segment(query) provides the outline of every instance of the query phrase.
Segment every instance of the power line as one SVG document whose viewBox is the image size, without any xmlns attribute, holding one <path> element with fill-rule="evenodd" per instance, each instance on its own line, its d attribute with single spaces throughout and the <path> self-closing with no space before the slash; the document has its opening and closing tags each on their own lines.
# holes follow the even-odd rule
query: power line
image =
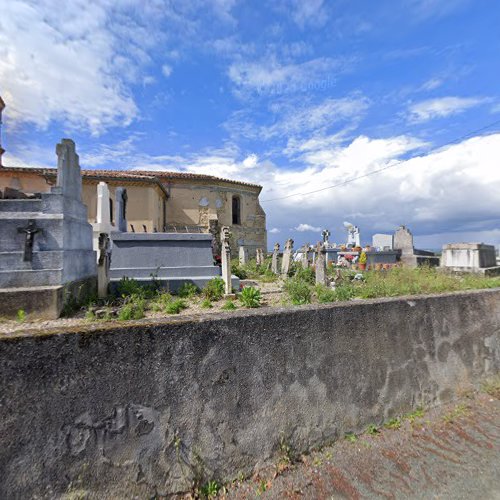
<svg viewBox="0 0 500 500">
<path fill-rule="evenodd" d="M 393 163 L 380 168 L 333 185 L 332 185 L 308 192 L 290 194 L 285 196 L 271 199 L 263 200 L 259 201 L 262 203 L 277 201 L 297 196 L 304 196 L 313 194 L 338 187 L 343 186 L 360 179 L 365 178 L 395 167 L 418 157 L 417 155 L 411 158 L 399 160 Z M 449 146 L 466 139 L 471 136 L 486 130 L 500 124 L 500 119 L 487 125 L 472 131 L 444 144 L 431 150 L 428 155 L 444 147 Z"/>
</svg>

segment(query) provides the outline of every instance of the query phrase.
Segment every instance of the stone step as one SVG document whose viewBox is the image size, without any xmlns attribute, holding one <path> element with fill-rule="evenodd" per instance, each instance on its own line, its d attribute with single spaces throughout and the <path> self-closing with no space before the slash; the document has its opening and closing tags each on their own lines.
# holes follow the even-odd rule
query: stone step
<svg viewBox="0 0 500 500">
<path fill-rule="evenodd" d="M 136 279 L 151 279 L 152 276 L 162 279 L 193 277 L 209 276 L 214 277 L 221 275 L 220 268 L 216 266 L 192 266 L 188 267 L 165 267 L 155 268 L 151 267 L 137 268 L 110 268 L 110 278 L 120 279 L 124 276 Z M 111 263 L 113 263 L 113 256 L 111 259 Z"/>
</svg>

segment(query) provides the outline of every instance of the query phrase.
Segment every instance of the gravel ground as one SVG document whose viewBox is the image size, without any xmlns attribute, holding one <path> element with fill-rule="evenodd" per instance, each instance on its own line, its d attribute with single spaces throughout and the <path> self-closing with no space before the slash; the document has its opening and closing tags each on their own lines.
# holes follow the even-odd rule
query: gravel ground
<svg viewBox="0 0 500 500">
<path fill-rule="evenodd" d="M 355 500 L 364 498 L 385 499 L 500 499 L 500 395 L 498 388 L 495 397 L 484 393 L 470 394 L 460 401 L 426 412 L 423 417 L 405 421 L 400 429 L 383 429 L 375 435 L 364 435 L 353 441 L 342 439 L 332 446 L 297 458 L 297 462 L 288 465 L 285 460 L 250 479 L 233 485 L 222 497 L 230 499 L 249 499 L 253 498 L 272 499 L 327 499 L 346 498 Z"/>
<path fill-rule="evenodd" d="M 21 332 L 32 332 L 36 333 L 48 329 L 65 327 L 69 328 L 84 324 L 102 324 L 103 320 L 94 320 L 90 321 L 85 318 L 85 310 L 80 310 L 71 317 L 54 320 L 36 320 L 30 321 L 29 317 L 24 321 L 20 322 L 13 320 L 7 320 L 0 318 L 0 336 L 8 337 L 10 335 Z M 262 307 L 273 307 L 281 305 L 283 296 L 279 283 L 262 283 L 251 280 L 245 280 L 249 285 L 254 284 L 261 290 L 262 300 Z M 207 309 L 201 307 L 202 298 L 198 296 L 197 298 L 185 300 L 190 305 L 174 317 L 195 315 L 198 316 L 208 316 L 222 311 L 222 307 L 226 301 L 225 299 L 213 303 L 213 308 Z M 173 316 L 147 310 L 145 318 L 154 318 L 171 317 Z M 243 307 L 236 301 L 238 309 Z"/>
</svg>

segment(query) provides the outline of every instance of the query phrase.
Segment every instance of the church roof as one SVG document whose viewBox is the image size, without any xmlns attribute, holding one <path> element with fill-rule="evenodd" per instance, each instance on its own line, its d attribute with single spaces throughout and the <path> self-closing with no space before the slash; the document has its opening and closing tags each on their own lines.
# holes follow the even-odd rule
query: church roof
<svg viewBox="0 0 500 500">
<path fill-rule="evenodd" d="M 127 170 L 109 170 L 87 169 L 82 169 L 82 174 L 83 178 L 107 179 L 126 180 L 133 181 L 133 180 L 149 182 L 157 182 L 161 183 L 163 181 L 180 179 L 205 181 L 212 182 L 222 182 L 252 187 L 261 189 L 262 187 L 259 185 L 246 182 L 222 178 L 216 176 L 183 172 L 157 171 Z M 54 168 L 13 167 L 1 166 L 0 171 L 15 172 L 30 172 L 45 175 L 56 175 L 56 169 Z"/>
</svg>

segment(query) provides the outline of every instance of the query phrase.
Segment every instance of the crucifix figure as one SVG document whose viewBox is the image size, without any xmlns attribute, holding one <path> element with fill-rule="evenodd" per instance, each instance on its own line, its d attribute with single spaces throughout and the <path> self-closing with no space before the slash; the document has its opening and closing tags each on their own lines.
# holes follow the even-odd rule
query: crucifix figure
<svg viewBox="0 0 500 500">
<path fill-rule="evenodd" d="M 327 229 L 326 229 L 322 231 L 323 242 L 326 244 L 330 243 L 329 242 L 329 237 L 331 234 L 329 230 Z"/>
<path fill-rule="evenodd" d="M 33 254 L 34 238 L 35 234 L 39 233 L 43 233 L 42 229 L 37 227 L 35 220 L 29 220 L 27 226 L 23 228 L 18 228 L 18 233 L 25 233 L 25 240 L 24 253 L 23 260 L 31 262 L 33 258 Z"/>
</svg>

